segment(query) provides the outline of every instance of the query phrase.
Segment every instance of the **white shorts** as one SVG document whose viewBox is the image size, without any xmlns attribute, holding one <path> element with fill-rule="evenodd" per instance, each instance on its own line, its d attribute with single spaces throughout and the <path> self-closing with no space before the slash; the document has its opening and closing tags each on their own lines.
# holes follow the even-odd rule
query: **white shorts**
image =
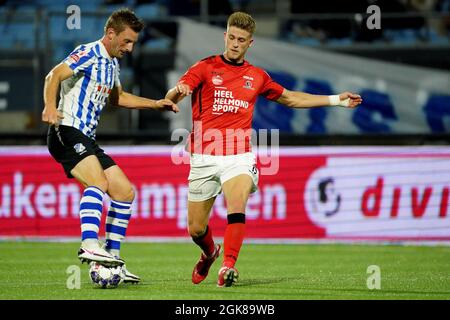
<svg viewBox="0 0 450 320">
<path fill-rule="evenodd" d="M 252 178 L 253 184 L 251 194 L 257 190 L 258 178 L 258 171 L 256 167 L 256 157 L 252 152 L 235 155 L 219 156 L 196 154 L 192 154 L 190 158 L 190 173 L 188 178 L 189 184 L 188 200 L 196 202 L 210 199 L 216 196 L 222 192 L 222 184 L 232 178 L 242 174 L 247 174 Z"/>
</svg>

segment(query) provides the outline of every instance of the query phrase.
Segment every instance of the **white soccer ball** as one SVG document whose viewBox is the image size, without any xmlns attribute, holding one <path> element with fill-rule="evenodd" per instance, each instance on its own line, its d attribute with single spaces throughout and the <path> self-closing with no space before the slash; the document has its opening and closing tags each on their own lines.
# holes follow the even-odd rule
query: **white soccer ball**
<svg viewBox="0 0 450 320">
<path fill-rule="evenodd" d="M 123 282 L 124 278 L 124 274 L 123 270 L 121 266 L 113 267 L 107 267 L 100 264 L 96 262 L 91 262 L 89 272 L 90 277 L 93 283 L 97 286 L 103 288 L 115 288 L 119 286 L 119 284 Z"/>
</svg>

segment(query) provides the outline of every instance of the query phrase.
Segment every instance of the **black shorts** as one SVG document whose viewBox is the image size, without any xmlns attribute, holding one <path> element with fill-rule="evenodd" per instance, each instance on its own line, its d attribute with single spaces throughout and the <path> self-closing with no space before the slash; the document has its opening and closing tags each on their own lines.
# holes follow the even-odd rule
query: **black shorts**
<svg viewBox="0 0 450 320">
<path fill-rule="evenodd" d="M 95 155 L 98 159 L 103 169 L 104 170 L 116 164 L 112 158 L 106 154 L 104 152 L 98 145 L 95 140 L 91 139 L 75 128 L 68 126 L 59 125 L 57 129 L 54 125 L 49 127 L 47 139 L 47 145 L 50 153 L 55 160 L 62 165 L 68 178 L 73 178 L 70 172 L 79 162 L 88 156 Z"/>
</svg>

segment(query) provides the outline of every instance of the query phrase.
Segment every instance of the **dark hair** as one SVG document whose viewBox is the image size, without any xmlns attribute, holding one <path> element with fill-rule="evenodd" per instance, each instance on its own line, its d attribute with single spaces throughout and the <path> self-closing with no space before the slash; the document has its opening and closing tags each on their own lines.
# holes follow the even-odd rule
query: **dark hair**
<svg viewBox="0 0 450 320">
<path fill-rule="evenodd" d="M 134 31 L 138 33 L 144 28 L 144 22 L 137 17 L 134 12 L 127 8 L 123 8 L 113 12 L 106 22 L 104 29 L 105 34 L 108 28 L 113 28 L 116 33 L 120 33 L 125 30 L 126 26 L 130 27 Z"/>
</svg>

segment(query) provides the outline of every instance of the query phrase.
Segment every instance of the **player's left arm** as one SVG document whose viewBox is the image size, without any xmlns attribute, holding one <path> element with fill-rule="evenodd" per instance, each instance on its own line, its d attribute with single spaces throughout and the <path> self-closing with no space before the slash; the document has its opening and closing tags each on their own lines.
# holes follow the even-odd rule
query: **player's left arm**
<svg viewBox="0 0 450 320">
<path fill-rule="evenodd" d="M 148 109 L 165 110 L 172 111 L 176 113 L 179 112 L 179 108 L 175 103 L 168 99 L 164 99 L 156 100 L 142 97 L 131 94 L 124 91 L 121 86 L 115 86 L 112 91 L 109 98 L 111 104 L 126 108 L 133 109 Z"/>
<path fill-rule="evenodd" d="M 344 92 L 337 95 L 318 95 L 310 94 L 303 92 L 296 91 L 292 91 L 284 89 L 280 97 L 275 101 L 292 108 L 306 108 L 326 106 L 339 106 L 351 108 L 354 108 L 359 105 L 362 101 L 361 96 L 357 94 L 349 92 Z"/>
</svg>

